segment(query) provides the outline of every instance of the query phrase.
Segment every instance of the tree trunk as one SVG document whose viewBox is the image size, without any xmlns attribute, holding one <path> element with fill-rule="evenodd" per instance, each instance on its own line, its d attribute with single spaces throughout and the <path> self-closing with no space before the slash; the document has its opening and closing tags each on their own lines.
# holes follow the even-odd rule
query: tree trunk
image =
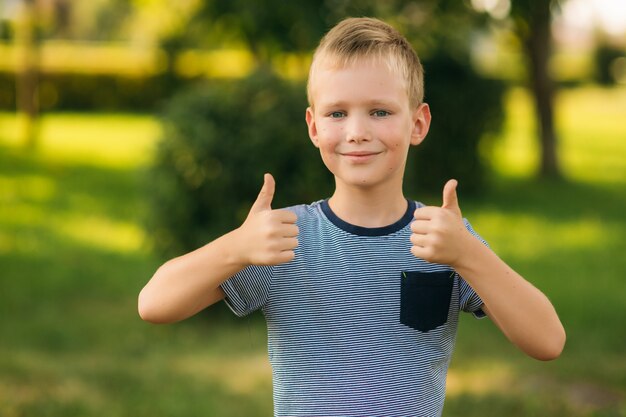
<svg viewBox="0 0 626 417">
<path fill-rule="evenodd" d="M 555 85 L 549 73 L 549 60 L 551 53 L 551 38 L 550 1 L 535 1 L 530 8 L 530 13 L 528 21 L 529 27 L 523 39 L 528 61 L 530 81 L 535 104 L 535 108 L 538 124 L 541 147 L 540 175 L 545 178 L 561 178 L 561 173 L 557 155 L 557 149 L 558 141 L 554 124 L 554 107 Z"/>
<path fill-rule="evenodd" d="M 35 149 L 38 145 L 38 49 L 38 42 L 36 38 L 36 6 L 33 0 L 23 0 L 21 5 L 22 9 L 19 16 L 16 27 L 16 37 L 22 53 L 16 84 L 17 111 L 24 116 L 24 139 L 26 147 L 30 149 Z"/>
</svg>

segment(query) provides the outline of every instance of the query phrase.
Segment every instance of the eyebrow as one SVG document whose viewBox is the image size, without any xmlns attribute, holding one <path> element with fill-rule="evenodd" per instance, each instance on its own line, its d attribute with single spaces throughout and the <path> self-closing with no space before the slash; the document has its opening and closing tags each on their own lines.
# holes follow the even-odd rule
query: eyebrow
<svg viewBox="0 0 626 417">
<path fill-rule="evenodd" d="M 394 107 L 393 101 L 375 99 L 366 102 L 367 105 L 372 106 Z M 327 103 L 321 102 L 319 107 L 332 108 L 339 107 L 339 108 L 343 107 L 348 103 L 345 101 L 335 101 Z"/>
</svg>

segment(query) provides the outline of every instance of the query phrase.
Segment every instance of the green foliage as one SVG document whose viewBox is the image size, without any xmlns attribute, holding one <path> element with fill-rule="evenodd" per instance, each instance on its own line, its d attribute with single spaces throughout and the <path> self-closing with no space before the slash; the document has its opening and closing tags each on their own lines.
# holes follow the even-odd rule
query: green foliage
<svg viewBox="0 0 626 417">
<path fill-rule="evenodd" d="M 217 35 L 217 39 L 232 37 L 238 37 L 249 47 L 258 58 L 267 58 L 281 51 L 303 51 L 313 49 L 318 40 L 322 36 L 328 25 L 329 10 L 324 2 L 312 1 L 287 2 L 278 0 L 267 0 L 262 2 L 245 0 L 211 1 L 204 2 L 194 19 L 190 22 L 193 26 L 200 28 L 194 33 L 181 33 L 180 36 L 189 39 L 195 34 L 197 42 L 201 42 L 202 36 L 197 36 L 208 31 Z M 215 25 L 207 26 L 206 21 L 213 21 Z"/>
<path fill-rule="evenodd" d="M 470 40 L 469 33 L 486 25 L 486 16 L 476 12 L 469 3 L 455 0 L 422 0 L 418 1 L 392 0 L 381 1 L 375 0 L 303 0 L 296 2 L 287 2 L 280 0 L 267 0 L 261 1 L 239 0 L 224 1 L 206 0 L 189 20 L 185 30 L 171 35 L 184 44 L 205 45 L 213 47 L 217 44 L 225 45 L 237 43 L 246 45 L 259 60 L 267 60 L 285 51 L 295 52 L 312 51 L 325 32 L 342 19 L 351 16 L 374 16 L 393 24 L 414 44 L 422 51 L 426 49 L 467 50 Z"/>
<path fill-rule="evenodd" d="M 84 111 L 88 110 L 127 111 L 141 112 L 152 111 L 176 88 L 183 84 L 184 80 L 177 80 L 177 84 L 165 83 L 162 76 L 154 76 L 136 77 L 121 75 L 54 73 L 48 73 L 39 75 L 39 101 L 40 109 L 44 111 L 55 110 L 73 110 Z M 12 72 L 0 72 L 0 110 L 10 111 L 15 109 L 16 104 L 15 89 L 16 74 Z"/>
<path fill-rule="evenodd" d="M 405 181 L 405 189 L 410 196 L 417 193 L 441 191 L 445 182 L 452 177 L 458 179 L 464 193 L 479 193 L 485 182 L 485 162 L 481 161 L 478 149 L 479 143 L 485 134 L 494 133 L 500 129 L 504 116 L 502 98 L 505 88 L 504 84 L 500 81 L 485 79 L 476 74 L 469 65 L 447 56 L 439 54 L 424 62 L 426 95 L 425 100 L 430 105 L 432 116 L 431 128 L 426 139 L 418 148 L 413 150 L 413 157 L 408 160 Z"/>
<path fill-rule="evenodd" d="M 273 205 L 279 207 L 317 200 L 329 196 L 332 179 L 323 166 L 317 151 L 309 141 L 303 114 L 307 106 L 303 84 L 291 84 L 266 71 L 259 71 L 241 82 L 219 83 L 201 85 L 178 96 L 170 102 L 163 115 L 165 135 L 159 146 L 151 179 L 152 227 L 156 248 L 162 253 L 172 255 L 195 248 L 240 225 L 261 188 L 263 172 L 271 172 L 274 176 L 278 185 Z"/>
<path fill-rule="evenodd" d="M 622 48 L 610 44 L 606 42 L 604 42 L 597 46 L 594 54 L 595 68 L 595 78 L 598 83 L 609 86 L 615 85 L 617 81 L 613 66 L 618 58 L 626 58 L 626 51 Z"/>
</svg>

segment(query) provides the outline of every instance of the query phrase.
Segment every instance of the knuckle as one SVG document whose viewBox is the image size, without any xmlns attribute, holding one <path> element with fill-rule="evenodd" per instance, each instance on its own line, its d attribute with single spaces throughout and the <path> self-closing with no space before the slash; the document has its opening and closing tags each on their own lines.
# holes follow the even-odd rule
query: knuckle
<svg viewBox="0 0 626 417">
<path fill-rule="evenodd" d="M 430 246 L 423 250 L 423 259 L 424 259 L 430 262 L 434 261 L 436 257 L 436 251 Z"/>
<path fill-rule="evenodd" d="M 441 247 L 442 243 L 442 239 L 440 235 L 439 234 L 435 234 L 431 237 L 431 241 L 430 242 L 432 247 L 435 248 Z"/>
<path fill-rule="evenodd" d="M 262 230 L 261 234 L 262 238 L 266 240 L 272 240 L 272 237 L 273 239 L 275 233 L 271 227 L 266 227 Z"/>
</svg>

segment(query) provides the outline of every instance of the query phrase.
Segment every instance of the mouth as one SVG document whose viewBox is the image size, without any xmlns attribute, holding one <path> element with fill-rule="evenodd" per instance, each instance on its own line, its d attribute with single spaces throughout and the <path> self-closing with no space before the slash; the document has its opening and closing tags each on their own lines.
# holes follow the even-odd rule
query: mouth
<svg viewBox="0 0 626 417">
<path fill-rule="evenodd" d="M 372 159 L 376 156 L 382 152 L 366 151 L 354 151 L 352 152 L 348 152 L 340 153 L 340 155 L 355 163 L 360 163 L 367 162 Z"/>
<path fill-rule="evenodd" d="M 380 152 L 366 151 L 352 151 L 354 152 L 349 152 L 341 153 L 342 155 L 347 156 L 352 156 L 357 157 L 375 155 L 379 153 Z"/>
</svg>

